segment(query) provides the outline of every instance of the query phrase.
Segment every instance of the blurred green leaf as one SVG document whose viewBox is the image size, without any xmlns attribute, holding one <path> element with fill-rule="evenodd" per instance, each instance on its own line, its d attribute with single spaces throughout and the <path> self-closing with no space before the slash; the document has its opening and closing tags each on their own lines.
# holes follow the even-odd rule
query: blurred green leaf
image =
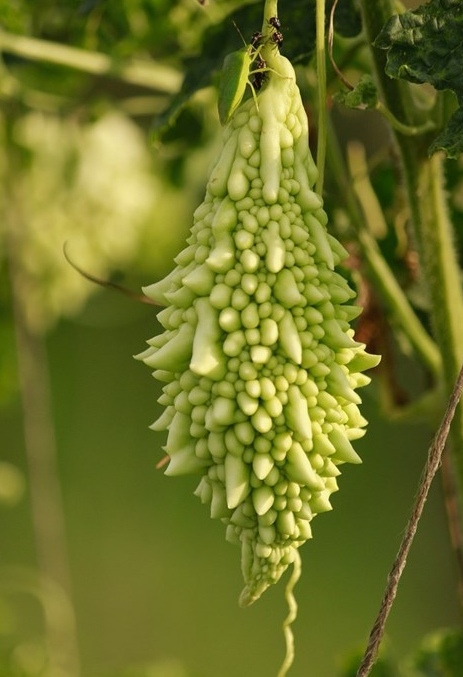
<svg viewBox="0 0 463 677">
<path fill-rule="evenodd" d="M 0 0 L 0 16 L 1 20 L 0 27 L 1 29 L 19 33 L 26 31 L 27 19 L 27 14 L 25 3 L 23 0 Z"/>
<path fill-rule="evenodd" d="M 435 140 L 430 147 L 429 152 L 432 154 L 439 150 L 443 150 L 449 158 L 457 158 L 463 151 L 463 109 L 461 106 L 450 118 L 445 129 Z"/>
<path fill-rule="evenodd" d="M 461 677 L 463 670 L 463 631 L 454 629 L 445 629 L 436 632 L 426 637 L 419 648 L 413 661 L 413 667 L 419 671 L 420 676 L 427 677 Z"/>
</svg>

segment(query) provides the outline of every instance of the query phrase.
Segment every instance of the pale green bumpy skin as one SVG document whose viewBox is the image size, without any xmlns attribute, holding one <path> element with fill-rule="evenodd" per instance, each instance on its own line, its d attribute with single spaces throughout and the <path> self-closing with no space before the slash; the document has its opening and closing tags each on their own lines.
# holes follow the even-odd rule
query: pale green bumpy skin
<svg viewBox="0 0 463 677">
<path fill-rule="evenodd" d="M 356 294 L 333 268 L 348 255 L 342 245 L 327 232 L 322 200 L 312 189 L 318 174 L 309 150 L 307 120 L 291 63 L 278 54 L 274 59 L 279 76 L 272 72 L 258 96 L 258 111 L 252 97 L 239 107 L 223 133 L 223 150 L 211 172 L 204 201 L 196 211 L 188 245 L 175 259 L 177 266 L 166 278 L 144 290 L 147 296 L 166 307 L 157 316 L 166 331 L 148 342 L 150 347 L 139 356 L 165 385 L 159 401 L 166 409 L 151 428 L 168 431 L 166 451 L 170 458 L 166 475 L 201 474 L 196 496 L 226 525 L 226 539 L 241 546 L 244 588 L 239 603 L 244 606 L 253 603 L 293 562 L 297 548 L 311 537 L 312 517 L 331 508 L 329 497 L 336 490 L 340 464 L 361 462 L 350 442 L 364 435 L 366 422 L 357 408 L 361 400 L 355 390 L 371 380 L 361 372 L 375 366 L 380 359 L 365 352 L 365 345 L 355 342 L 349 322 L 359 314 L 361 308 L 348 304 Z"/>
</svg>

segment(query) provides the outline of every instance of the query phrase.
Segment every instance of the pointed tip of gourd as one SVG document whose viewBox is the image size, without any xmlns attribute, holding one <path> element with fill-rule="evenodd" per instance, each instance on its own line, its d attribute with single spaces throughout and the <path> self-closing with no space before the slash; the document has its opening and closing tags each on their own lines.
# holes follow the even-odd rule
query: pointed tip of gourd
<svg viewBox="0 0 463 677">
<path fill-rule="evenodd" d="M 163 306 L 167 305 L 167 301 L 162 290 L 161 284 L 163 280 L 146 286 L 142 286 L 142 291 L 145 296 L 149 299 Z"/>
<path fill-rule="evenodd" d="M 204 465 L 192 452 L 190 446 L 186 446 L 185 448 L 177 450 L 170 457 L 169 465 L 167 467 L 164 474 L 167 476 L 179 476 L 199 473 L 204 470 Z"/>
<path fill-rule="evenodd" d="M 376 355 L 365 352 L 366 345 L 361 343 L 363 350 L 354 355 L 353 359 L 349 363 L 349 370 L 352 372 L 362 372 L 371 369 L 375 368 L 381 361 L 381 355 Z"/>
<path fill-rule="evenodd" d="M 252 578 L 251 578 L 239 596 L 238 603 L 241 608 L 245 608 L 250 606 L 260 599 L 262 595 L 274 581 L 270 581 L 263 578 L 258 581 Z"/>
<path fill-rule="evenodd" d="M 333 508 L 327 496 L 322 493 L 320 495 L 313 498 L 309 501 L 310 507 L 314 514 L 318 514 L 331 511 Z"/>
<path fill-rule="evenodd" d="M 329 438 L 336 450 L 334 456 L 335 460 L 348 463 L 357 464 L 361 464 L 362 460 L 358 454 L 355 451 L 345 433 L 335 429 L 329 434 Z"/>
<path fill-rule="evenodd" d="M 160 416 L 148 427 L 155 432 L 159 432 L 167 430 L 173 419 L 175 412 L 173 405 L 164 409 Z"/>
<path fill-rule="evenodd" d="M 345 433 L 348 440 L 356 440 L 361 438 L 365 436 L 366 432 L 366 428 L 356 427 L 352 427 L 354 428 L 348 428 Z M 360 459 L 360 463 L 362 462 Z"/>
<path fill-rule="evenodd" d="M 256 596 L 256 595 L 251 593 L 249 586 L 246 586 L 241 593 L 238 600 L 238 603 L 241 608 L 245 608 L 250 606 L 259 599 L 260 595 Z"/>
<path fill-rule="evenodd" d="M 150 346 L 141 352 L 136 354 L 131 357 L 136 360 L 141 361 L 145 361 L 145 359 L 150 357 L 154 352 L 153 348 Z"/>
</svg>

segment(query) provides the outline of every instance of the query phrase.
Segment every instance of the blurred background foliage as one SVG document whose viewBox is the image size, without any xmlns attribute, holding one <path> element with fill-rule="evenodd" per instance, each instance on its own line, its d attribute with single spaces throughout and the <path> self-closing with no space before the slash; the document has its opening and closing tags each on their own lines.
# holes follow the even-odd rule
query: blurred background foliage
<svg viewBox="0 0 463 677">
<path fill-rule="evenodd" d="M 65 260 L 63 246 L 72 262 L 91 274 L 135 290 L 160 278 L 172 265 L 191 224 L 193 210 L 202 199 L 208 167 L 220 144 L 214 90 L 224 53 L 242 46 L 231 17 L 247 37 L 259 28 L 260 4 L 216 0 L 205 8 L 192 0 L 81 0 L 0 0 L 0 677 L 253 677 L 274 674 L 284 652 L 280 624 L 286 614 L 281 585 L 271 590 L 256 606 L 244 611 L 236 606 L 240 585 L 239 552 L 224 541 L 222 526 L 211 521 L 193 494 L 190 478 L 167 480 L 155 469 L 163 439 L 146 428 L 157 416 L 159 388 L 132 359 L 157 327 L 154 310 L 89 282 Z M 328 171 L 325 198 L 333 229 L 354 252 L 350 271 L 368 308 L 359 330 L 383 356 L 384 367 L 364 396 L 370 433 L 357 445 L 365 465 L 345 472 L 333 512 L 316 525 L 315 540 L 303 547 L 303 576 L 296 591 L 300 609 L 295 627 L 297 651 L 292 675 L 353 676 L 398 545 L 438 413 L 427 410 L 424 419 L 405 420 L 390 413 L 425 390 L 428 376 L 414 359 L 404 336 L 393 337 L 359 263 L 350 224 L 336 185 Z M 446 526 L 441 487 L 435 483 L 388 628 L 388 643 L 372 677 L 457 677 L 463 664 L 461 635 L 451 627 L 458 625 L 457 577 Z M 413 274 L 413 250 L 407 237 L 406 212 L 384 123 L 376 114 L 345 110 L 332 102 L 332 117 L 355 182 L 367 167 L 372 183 L 358 190 L 379 217 L 375 221 L 381 250 L 425 321 L 427 302 Z M 299 76 L 312 128 L 315 124 L 313 53 L 313 0 L 282 2 L 281 17 L 285 33 L 284 53 L 300 64 Z M 340 0 L 335 55 L 355 79 L 370 68 L 359 34 L 359 17 L 351 0 Z M 457 230 L 463 229 L 462 168 L 457 161 L 450 164 L 448 182 Z M 330 95 L 339 87 L 329 71 Z"/>
</svg>

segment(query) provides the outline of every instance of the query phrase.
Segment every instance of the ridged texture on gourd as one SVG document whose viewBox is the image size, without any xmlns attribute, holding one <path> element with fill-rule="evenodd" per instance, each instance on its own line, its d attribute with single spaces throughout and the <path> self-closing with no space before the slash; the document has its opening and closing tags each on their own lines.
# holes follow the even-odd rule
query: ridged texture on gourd
<svg viewBox="0 0 463 677">
<path fill-rule="evenodd" d="M 357 409 L 361 399 L 354 390 L 371 380 L 360 372 L 376 365 L 379 359 L 366 353 L 364 345 L 355 341 L 349 323 L 361 310 L 349 303 L 356 294 L 333 268 L 348 254 L 326 230 L 327 217 L 320 198 L 312 189 L 318 173 L 309 151 L 307 120 L 290 62 L 278 55 L 272 65 L 281 75 L 271 73 L 258 98 L 258 111 L 252 98 L 240 106 L 223 134 L 223 149 L 210 175 L 204 201 L 196 211 L 187 247 L 176 258 L 177 267 L 165 279 L 145 289 L 146 295 L 167 307 L 158 316 L 166 332 L 149 342 L 151 346 L 140 356 L 165 384 L 160 402 L 167 408 L 152 428 L 169 431 L 165 449 L 170 458 L 166 475 L 202 474 L 196 494 L 226 526 L 226 539 L 241 545 L 243 574 L 246 586 L 239 601 L 244 606 L 258 599 L 267 587 L 277 581 L 294 558 L 296 549 L 310 537 L 313 516 L 331 509 L 329 497 L 336 490 L 340 464 L 361 462 L 350 442 L 364 434 L 365 420 Z"/>
</svg>

